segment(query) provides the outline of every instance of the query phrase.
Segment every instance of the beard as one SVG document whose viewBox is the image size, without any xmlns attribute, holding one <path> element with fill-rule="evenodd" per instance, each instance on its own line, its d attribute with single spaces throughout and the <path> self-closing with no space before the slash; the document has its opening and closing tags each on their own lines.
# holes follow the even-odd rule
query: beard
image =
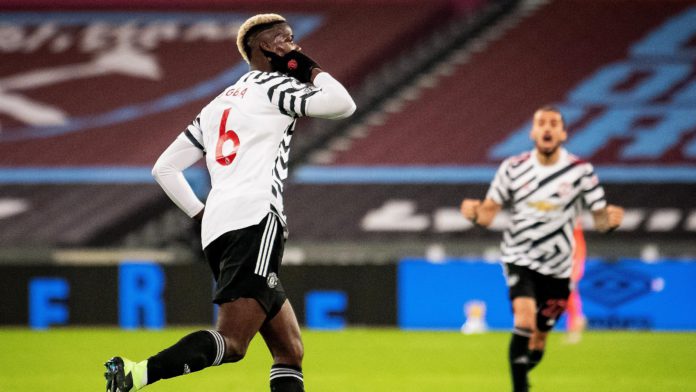
<svg viewBox="0 0 696 392">
<path fill-rule="evenodd" d="M 555 154 L 559 147 L 560 147 L 560 143 L 555 143 L 554 145 L 545 147 L 542 147 L 539 145 L 536 146 L 537 151 L 538 151 L 547 158 L 548 158 Z"/>
</svg>

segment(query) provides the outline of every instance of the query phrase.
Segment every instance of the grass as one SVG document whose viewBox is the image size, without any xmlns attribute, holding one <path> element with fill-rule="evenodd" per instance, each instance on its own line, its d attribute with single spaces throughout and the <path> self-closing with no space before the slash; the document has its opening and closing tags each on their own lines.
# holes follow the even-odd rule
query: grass
<svg viewBox="0 0 696 392">
<path fill-rule="evenodd" d="M 510 391 L 506 358 L 509 334 L 501 332 L 467 336 L 454 332 L 420 332 L 391 329 L 349 329 L 340 332 L 304 331 L 306 353 L 304 366 L 306 389 L 311 392 L 374 391 L 438 392 L 457 391 Z M 615 392 L 696 391 L 696 333 L 587 332 L 580 344 L 566 344 L 561 333 L 552 334 L 544 361 L 530 376 L 534 391 L 610 391 Z M 103 391 L 102 363 L 115 353 L 134 359 L 142 359 L 170 345 L 195 328 L 170 328 L 160 331 L 127 331 L 115 329 L 84 329 L 70 328 L 39 331 L 20 329 L 0 329 L 0 392 L 29 391 Z M 149 392 L 206 391 L 268 391 L 268 375 L 271 359 L 262 340 L 257 337 L 243 361 L 156 383 L 144 389 Z"/>
</svg>

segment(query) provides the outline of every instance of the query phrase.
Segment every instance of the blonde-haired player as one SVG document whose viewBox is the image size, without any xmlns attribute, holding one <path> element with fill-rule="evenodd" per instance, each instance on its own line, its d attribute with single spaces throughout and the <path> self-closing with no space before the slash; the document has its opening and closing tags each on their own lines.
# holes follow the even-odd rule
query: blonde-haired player
<svg viewBox="0 0 696 392">
<path fill-rule="evenodd" d="M 204 252 L 216 282 L 214 302 L 219 305 L 216 329 L 191 332 L 175 344 L 141 362 L 134 362 L 118 355 L 106 362 L 107 392 L 131 392 L 155 382 L 242 359 L 252 338 L 260 332 L 274 358 L 270 373 L 270 390 L 274 392 L 304 392 L 302 368 L 303 348 L 298 321 L 281 285 L 280 268 L 287 231 L 283 202 L 283 181 L 287 176 L 290 143 L 296 119 L 302 116 L 341 118 L 351 116 L 356 106 L 343 86 L 308 57 L 294 41 L 291 27 L 281 15 L 261 14 L 248 19 L 239 30 L 237 44 L 241 57 L 250 64 L 250 71 L 206 105 L 194 120 L 162 154 L 154 166 L 153 175 L 171 200 L 190 217 L 202 220 L 201 233 Z M 194 193 L 181 172 L 203 158 L 211 177 L 212 188 L 204 205 Z"/>
</svg>

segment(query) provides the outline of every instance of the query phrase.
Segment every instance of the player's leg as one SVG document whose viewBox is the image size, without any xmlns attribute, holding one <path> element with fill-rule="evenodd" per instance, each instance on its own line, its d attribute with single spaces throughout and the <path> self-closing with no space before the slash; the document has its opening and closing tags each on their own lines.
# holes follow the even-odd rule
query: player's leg
<svg viewBox="0 0 696 392">
<path fill-rule="evenodd" d="M 187 335 L 176 343 L 144 361 L 136 363 L 120 357 L 116 357 L 107 363 L 107 368 L 111 367 L 115 373 L 111 379 L 107 376 L 107 391 L 113 391 L 120 390 L 125 392 L 138 390 L 157 381 L 195 372 L 211 366 L 215 366 L 229 362 L 236 362 L 243 358 L 251 340 L 263 323 L 267 315 L 255 299 L 241 298 L 234 301 L 225 303 L 220 306 L 216 330 L 200 330 Z"/>
<path fill-rule="evenodd" d="M 508 359 L 510 366 L 513 388 L 514 392 L 521 392 L 529 390 L 527 375 L 529 359 L 528 354 L 529 340 L 536 327 L 536 302 L 534 292 L 534 285 L 527 268 L 513 265 L 505 265 L 505 269 L 513 311 L 513 329 L 508 352 Z"/>
<path fill-rule="evenodd" d="M 513 299 L 512 303 L 513 307 L 514 316 L 512 336 L 510 342 L 508 359 L 510 364 L 513 386 L 513 391 L 518 392 L 527 391 L 529 387 L 527 377 L 529 361 L 529 342 L 535 330 L 535 324 L 536 302 L 532 297 L 521 296 Z"/>
<path fill-rule="evenodd" d="M 270 388 L 272 392 L 299 392 L 304 391 L 302 368 L 303 348 L 299 325 L 292 307 L 286 297 L 280 278 L 280 269 L 284 248 L 284 233 L 278 231 L 274 242 L 271 248 L 268 266 L 268 278 L 267 282 L 269 296 L 266 297 L 268 316 L 260 331 L 273 357 L 273 363 L 270 373 Z"/>
<path fill-rule="evenodd" d="M 219 308 L 216 327 L 216 331 L 200 331 L 187 335 L 174 345 L 149 358 L 148 363 L 148 384 L 157 381 L 201 370 L 207 367 L 241 360 L 245 355 L 250 342 L 261 326 L 266 315 L 257 301 L 251 298 L 240 298 L 230 302 L 223 303 Z"/>
<path fill-rule="evenodd" d="M 122 392 L 136 391 L 144 386 L 160 380 L 200 370 L 206 367 L 240 360 L 244 356 L 249 343 L 267 317 L 267 310 L 261 305 L 266 297 L 271 298 L 272 293 L 266 282 L 266 277 L 255 273 L 256 265 L 263 255 L 261 244 L 269 241 L 264 241 L 263 234 L 276 224 L 275 220 L 264 219 L 260 224 L 246 228 L 225 233 L 206 247 L 205 253 L 217 281 L 217 286 L 214 302 L 220 304 L 216 331 L 198 331 L 188 335 L 172 346 L 142 362 L 134 363 L 125 359 L 115 358 L 107 363 L 107 387 L 114 391 L 118 389 Z"/>
<path fill-rule="evenodd" d="M 568 298 L 570 294 L 570 283 L 569 279 L 560 279 L 549 277 L 539 275 L 537 295 L 538 308 L 536 314 L 536 328 L 530 340 L 529 368 L 530 370 L 539 364 L 543 357 L 545 351 L 547 336 L 567 307 Z"/>
<path fill-rule="evenodd" d="M 534 368 L 540 363 L 544 355 L 546 340 L 549 332 L 544 332 L 537 330 L 532 333 L 529 343 L 529 361 L 528 370 L 532 370 Z"/>
<path fill-rule="evenodd" d="M 300 392 L 304 391 L 302 368 L 302 362 L 304 351 L 299 325 L 290 302 L 286 300 L 278 313 L 261 327 L 260 331 L 273 357 L 273 363 L 270 374 L 270 391 L 275 392 Z"/>
</svg>

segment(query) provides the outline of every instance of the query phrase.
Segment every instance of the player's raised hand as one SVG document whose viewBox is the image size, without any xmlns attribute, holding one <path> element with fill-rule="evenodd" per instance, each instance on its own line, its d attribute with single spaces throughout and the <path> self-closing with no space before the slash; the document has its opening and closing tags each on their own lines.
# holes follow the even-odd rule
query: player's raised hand
<svg viewBox="0 0 696 392">
<path fill-rule="evenodd" d="M 275 70 L 293 77 L 304 83 L 308 83 L 312 81 L 312 71 L 320 66 L 312 59 L 298 50 L 291 50 L 281 56 L 272 52 L 265 52 L 266 55 L 270 60 Z"/>
<path fill-rule="evenodd" d="M 473 222 L 477 219 L 477 209 L 481 204 L 481 200 L 471 199 L 464 199 L 461 204 L 460 210 L 463 216 L 467 219 Z"/>
<path fill-rule="evenodd" d="M 610 231 L 615 229 L 619 227 L 622 222 L 624 214 L 624 208 L 614 205 L 607 205 L 606 209 L 607 217 L 607 224 Z"/>
</svg>

